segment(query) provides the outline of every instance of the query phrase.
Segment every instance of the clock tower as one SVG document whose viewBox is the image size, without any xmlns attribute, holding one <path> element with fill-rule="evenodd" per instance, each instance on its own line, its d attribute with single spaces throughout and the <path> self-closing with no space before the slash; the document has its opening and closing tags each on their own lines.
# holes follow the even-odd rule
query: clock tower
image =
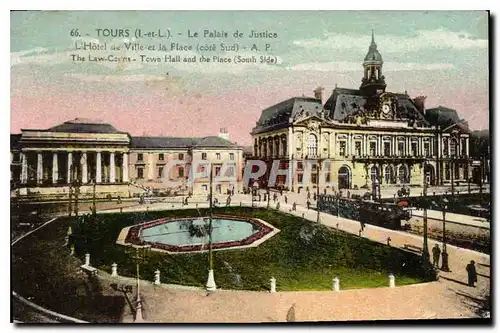
<svg viewBox="0 0 500 333">
<path fill-rule="evenodd" d="M 363 64 L 364 71 L 364 75 L 362 79 L 362 83 L 359 89 L 366 95 L 371 96 L 375 95 L 379 95 L 385 92 L 386 85 L 385 78 L 382 74 L 382 68 L 383 62 L 382 57 L 377 49 L 377 45 L 375 42 L 373 29 L 372 32 L 372 38 L 367 55 L 365 57 Z"/>
</svg>

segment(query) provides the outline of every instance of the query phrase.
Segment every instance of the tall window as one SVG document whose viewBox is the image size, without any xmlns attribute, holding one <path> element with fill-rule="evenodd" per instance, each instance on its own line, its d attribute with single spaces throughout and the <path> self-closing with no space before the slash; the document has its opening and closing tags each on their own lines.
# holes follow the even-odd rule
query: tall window
<svg viewBox="0 0 500 333">
<path fill-rule="evenodd" d="M 443 146 L 442 148 L 443 156 L 447 156 L 448 154 L 448 138 L 443 138 Z"/>
<path fill-rule="evenodd" d="M 137 156 L 137 160 L 139 161 L 143 161 L 143 153 L 138 153 Z"/>
<path fill-rule="evenodd" d="M 407 168 L 403 165 L 402 164 L 399 168 L 398 172 L 400 183 L 408 183 L 409 181 L 408 173 Z"/>
<path fill-rule="evenodd" d="M 376 154 L 376 142 L 370 142 L 369 145 L 369 151 L 371 156 L 375 156 Z"/>
<path fill-rule="evenodd" d="M 183 178 L 184 176 L 184 167 L 179 167 L 178 172 L 178 176 L 179 178 Z"/>
<path fill-rule="evenodd" d="M 403 156 L 405 153 L 405 143 L 403 141 L 399 141 L 398 144 L 398 154 L 399 156 Z"/>
<path fill-rule="evenodd" d="M 220 166 L 216 166 L 214 172 L 215 172 L 214 175 L 215 177 L 220 175 L 220 171 L 221 167 Z"/>
<path fill-rule="evenodd" d="M 428 157 L 430 156 L 430 143 L 428 142 L 424 142 L 424 154 L 427 158 Z"/>
<path fill-rule="evenodd" d="M 302 183 L 303 181 L 303 174 L 301 173 L 297 175 L 297 177 L 298 183 Z"/>
<path fill-rule="evenodd" d="M 417 156 L 418 154 L 418 143 L 416 142 L 411 142 L 411 152 L 412 156 Z"/>
<path fill-rule="evenodd" d="M 203 159 L 201 160 L 206 160 L 207 158 L 207 153 L 203 152 L 201 158 Z"/>
<path fill-rule="evenodd" d="M 311 183 L 313 184 L 317 184 L 317 178 L 318 180 L 317 175 L 316 173 L 312 173 L 311 176 Z"/>
<path fill-rule="evenodd" d="M 303 162 L 297 162 L 297 170 L 303 170 Z"/>
<path fill-rule="evenodd" d="M 164 160 L 164 153 L 159 153 L 159 160 L 162 161 Z"/>
<path fill-rule="evenodd" d="M 467 155 L 467 151 L 466 140 L 465 138 L 461 138 L 461 154 L 462 156 L 466 156 Z"/>
<path fill-rule="evenodd" d="M 339 148 L 340 152 L 340 156 L 346 156 L 346 143 L 345 141 L 341 141 L 340 144 Z"/>
<path fill-rule="evenodd" d="M 231 153 L 229 154 L 230 160 L 234 160 L 234 153 Z"/>
<path fill-rule="evenodd" d="M 317 139 L 315 135 L 313 134 L 309 134 L 308 141 L 308 155 L 311 156 L 316 156 L 317 154 Z"/>
<path fill-rule="evenodd" d="M 142 168 L 137 168 L 137 178 L 139 179 L 143 179 L 144 177 L 144 169 Z"/>
<path fill-rule="evenodd" d="M 158 170 L 158 178 L 161 178 L 162 177 L 164 168 L 163 167 L 159 167 Z"/>
<path fill-rule="evenodd" d="M 445 178 L 446 180 L 450 180 L 451 176 L 450 175 L 450 166 L 448 162 L 445 166 Z"/>
<path fill-rule="evenodd" d="M 221 153 L 216 153 L 216 158 L 217 160 L 221 160 Z"/>
<path fill-rule="evenodd" d="M 390 149 L 391 147 L 390 142 L 384 142 L 384 156 L 391 156 L 391 149 Z"/>
<path fill-rule="evenodd" d="M 450 146 L 450 156 L 457 156 L 458 148 L 457 150 L 458 143 L 456 139 L 451 139 Z"/>
<path fill-rule="evenodd" d="M 180 160 L 184 160 L 184 154 L 183 153 L 179 153 L 178 158 Z"/>
<path fill-rule="evenodd" d="M 355 154 L 358 156 L 362 155 L 361 154 L 361 143 L 360 141 L 356 141 L 355 144 Z"/>
</svg>

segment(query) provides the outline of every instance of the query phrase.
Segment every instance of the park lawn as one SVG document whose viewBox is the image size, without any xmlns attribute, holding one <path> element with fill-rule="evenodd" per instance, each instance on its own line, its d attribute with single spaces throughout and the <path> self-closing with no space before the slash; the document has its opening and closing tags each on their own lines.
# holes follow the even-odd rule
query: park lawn
<svg viewBox="0 0 500 333">
<path fill-rule="evenodd" d="M 427 280 L 421 269 L 420 258 L 410 253 L 342 232 L 332 230 L 322 225 L 317 225 L 292 215 L 271 210 L 241 207 L 237 208 L 216 208 L 213 213 L 229 214 L 261 218 L 281 230 L 278 234 L 257 247 L 245 249 L 214 251 L 213 255 L 214 261 L 215 279 L 218 287 L 223 289 L 268 290 L 270 277 L 276 277 L 278 290 L 332 290 L 332 280 L 336 275 L 341 279 L 341 289 L 382 287 L 388 285 L 388 273 L 392 272 L 396 277 L 397 285 L 419 283 Z M 87 231 L 91 239 L 97 239 L 87 244 L 80 242 L 77 246 L 77 254 L 83 258 L 85 252 L 91 253 L 92 264 L 110 273 L 112 263 L 117 262 L 120 275 L 135 276 L 135 266 L 130 259 L 126 248 L 115 244 L 116 239 L 121 229 L 135 223 L 163 217 L 175 217 L 198 216 L 198 210 L 170 210 L 161 212 L 110 214 L 99 215 L 100 226 Z M 208 265 L 208 253 L 180 254 L 171 255 L 152 251 L 148 260 L 141 265 L 141 279 L 152 280 L 156 269 L 160 270 L 162 282 L 203 287 L 206 282 Z M 200 210 L 204 216 L 208 211 Z M 73 230 L 78 233 L 76 225 Z"/>
</svg>

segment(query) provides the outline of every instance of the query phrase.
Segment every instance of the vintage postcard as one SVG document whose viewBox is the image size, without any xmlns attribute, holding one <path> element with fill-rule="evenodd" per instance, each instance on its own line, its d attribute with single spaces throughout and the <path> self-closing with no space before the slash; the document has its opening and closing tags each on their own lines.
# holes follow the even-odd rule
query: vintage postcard
<svg viewBox="0 0 500 333">
<path fill-rule="evenodd" d="M 491 323 L 490 269 L 491 175 L 489 48 L 489 11 L 11 11 L 10 33 L 11 119 L 10 125 L 11 321 L 15 323 L 199 323 L 356 322 L 411 320 L 473 319 L 478 323 Z"/>
</svg>

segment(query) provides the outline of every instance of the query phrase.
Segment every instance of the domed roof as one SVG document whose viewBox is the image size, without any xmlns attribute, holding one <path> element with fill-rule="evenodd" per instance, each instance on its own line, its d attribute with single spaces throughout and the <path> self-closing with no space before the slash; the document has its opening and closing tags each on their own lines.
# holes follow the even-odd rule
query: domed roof
<svg viewBox="0 0 500 333">
<path fill-rule="evenodd" d="M 378 62 L 382 63 L 383 62 L 382 57 L 378 50 L 377 49 L 377 45 L 374 40 L 374 34 L 372 29 L 372 40 L 367 54 L 365 57 L 364 61 L 367 62 Z"/>
</svg>

